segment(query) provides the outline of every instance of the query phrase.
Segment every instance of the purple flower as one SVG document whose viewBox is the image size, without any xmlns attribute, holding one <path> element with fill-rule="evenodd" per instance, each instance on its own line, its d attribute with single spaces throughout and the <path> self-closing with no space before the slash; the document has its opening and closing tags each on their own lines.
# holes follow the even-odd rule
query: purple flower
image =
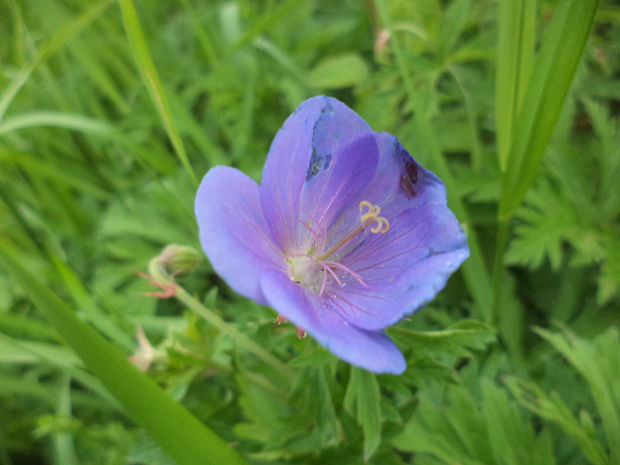
<svg viewBox="0 0 620 465">
<path fill-rule="evenodd" d="M 430 301 L 445 285 L 449 276 L 468 256 L 469 252 L 464 233 L 447 205 L 444 185 L 436 176 L 415 162 L 393 135 L 373 131 L 360 116 L 337 99 L 321 96 L 306 100 L 287 120 L 271 145 L 260 186 L 239 170 L 223 166 L 214 167 L 206 174 L 198 191 L 195 206 L 202 245 L 214 269 L 236 292 L 272 308 L 310 334 L 329 350 L 347 362 L 375 372 L 402 373 L 407 366 L 404 357 L 383 330 Z"/>
</svg>

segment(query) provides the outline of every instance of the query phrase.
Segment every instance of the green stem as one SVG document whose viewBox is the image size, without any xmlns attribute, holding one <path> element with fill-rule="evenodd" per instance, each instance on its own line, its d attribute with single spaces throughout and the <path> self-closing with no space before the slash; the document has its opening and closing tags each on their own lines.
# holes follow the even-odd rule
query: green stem
<svg viewBox="0 0 620 465">
<path fill-rule="evenodd" d="M 509 234 L 509 219 L 503 219 L 505 220 L 500 220 L 497 232 L 496 246 L 493 271 L 492 284 L 493 296 L 492 301 L 491 324 L 497 324 L 502 301 L 503 285 L 504 281 L 503 277 L 504 273 L 503 262 L 503 257 L 507 246 Z"/>
</svg>

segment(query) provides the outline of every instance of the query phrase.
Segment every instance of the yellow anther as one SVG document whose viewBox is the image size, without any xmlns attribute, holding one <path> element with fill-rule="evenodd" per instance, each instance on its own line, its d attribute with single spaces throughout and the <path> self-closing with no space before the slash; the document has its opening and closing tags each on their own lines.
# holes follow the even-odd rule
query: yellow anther
<svg viewBox="0 0 620 465">
<path fill-rule="evenodd" d="M 361 222 L 364 223 L 368 220 L 376 218 L 380 211 L 380 207 L 372 204 L 367 201 L 362 201 L 359 205 L 360 211 L 363 211 L 365 207 L 369 208 L 367 212 L 361 216 Z"/>
<path fill-rule="evenodd" d="M 389 231 L 389 221 L 383 217 L 376 217 L 375 219 L 376 223 L 375 227 L 374 227 L 369 230 L 373 233 L 379 233 L 383 234 Z"/>
<path fill-rule="evenodd" d="M 373 205 L 367 201 L 363 201 L 359 203 L 359 208 L 362 213 L 366 207 L 368 210 L 367 212 L 361 215 L 361 221 L 363 228 L 369 220 L 376 223 L 374 227 L 369 230 L 373 233 L 380 233 L 385 234 L 389 229 L 389 222 L 386 218 L 378 216 L 381 210 L 378 205 Z"/>
</svg>

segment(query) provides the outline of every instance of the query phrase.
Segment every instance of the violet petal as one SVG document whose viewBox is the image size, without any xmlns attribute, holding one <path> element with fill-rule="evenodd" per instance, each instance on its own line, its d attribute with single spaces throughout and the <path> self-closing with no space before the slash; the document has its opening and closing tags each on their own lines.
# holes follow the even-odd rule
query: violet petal
<svg viewBox="0 0 620 465">
<path fill-rule="evenodd" d="M 259 276 L 264 269 L 283 268 L 283 259 L 279 250 L 275 245 L 266 224 L 259 196 L 259 187 L 253 180 L 238 170 L 223 166 L 218 166 L 211 169 L 204 177 L 198 191 L 195 202 L 195 211 L 199 227 L 201 244 L 214 269 L 235 291 L 260 303 L 266 304 L 259 287 Z"/>
<path fill-rule="evenodd" d="M 378 135 L 381 158 L 374 178 L 363 195 L 378 204 L 388 203 L 380 213 L 390 220 L 390 231 L 385 234 L 367 235 L 362 245 L 347 255 L 339 258 L 343 265 L 363 277 L 366 287 L 353 280 L 345 287 L 333 285 L 330 300 L 334 309 L 350 322 L 358 327 L 370 330 L 382 329 L 393 324 L 430 301 L 445 285 L 449 277 L 470 254 L 465 235 L 453 213 L 447 208 L 445 188 L 442 182 L 433 174 L 418 166 L 416 183 L 412 186 L 416 193 L 410 197 L 400 186 L 400 177 L 403 172 L 403 161 L 415 162 L 404 150 L 396 138 L 388 134 Z M 353 206 L 348 214 L 352 217 L 359 214 Z"/>
<path fill-rule="evenodd" d="M 330 167 L 332 159 L 339 150 L 361 136 L 372 132 L 366 122 L 356 113 L 340 101 L 329 97 L 320 96 L 305 100 L 285 122 L 272 143 L 263 171 L 261 186 L 261 201 L 274 237 L 282 249 L 289 250 L 296 239 L 296 233 L 300 224 L 301 202 L 301 194 L 305 183 Z"/>
<path fill-rule="evenodd" d="M 289 320 L 306 331 L 329 350 L 345 361 L 377 373 L 387 373 L 400 374 L 406 369 L 406 363 L 402 354 L 390 338 L 383 331 L 365 331 L 350 324 L 331 309 L 322 305 L 321 300 L 318 296 L 305 288 L 292 282 L 284 273 L 272 271 L 266 271 L 260 280 L 263 293 L 269 305 Z"/>
</svg>

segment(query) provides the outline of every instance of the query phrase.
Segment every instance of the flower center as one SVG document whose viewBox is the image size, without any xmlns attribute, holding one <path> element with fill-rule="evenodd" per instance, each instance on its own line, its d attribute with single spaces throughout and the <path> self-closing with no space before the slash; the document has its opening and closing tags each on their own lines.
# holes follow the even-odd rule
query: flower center
<svg viewBox="0 0 620 465">
<path fill-rule="evenodd" d="M 296 254 L 287 258 L 288 269 L 290 279 L 295 282 L 311 289 L 318 291 L 322 279 L 321 266 L 317 264 L 311 256 L 307 254 Z"/>
<path fill-rule="evenodd" d="M 374 205 L 367 201 L 363 201 L 358 205 L 361 213 L 359 226 L 345 236 L 326 252 L 321 240 L 325 236 L 318 234 L 314 234 L 314 243 L 309 247 L 303 247 L 308 250 L 304 253 L 297 253 L 289 255 L 286 259 L 290 279 L 296 283 L 304 286 L 321 295 L 324 293 L 329 279 L 342 287 L 352 280 L 356 281 L 365 287 L 368 287 L 359 274 L 337 261 L 328 261 L 328 259 L 352 241 L 356 237 L 368 229 L 373 234 L 384 234 L 389 231 L 390 224 L 386 218 L 378 216 L 381 210 L 378 205 Z M 312 233 L 311 223 L 304 224 Z"/>
</svg>

